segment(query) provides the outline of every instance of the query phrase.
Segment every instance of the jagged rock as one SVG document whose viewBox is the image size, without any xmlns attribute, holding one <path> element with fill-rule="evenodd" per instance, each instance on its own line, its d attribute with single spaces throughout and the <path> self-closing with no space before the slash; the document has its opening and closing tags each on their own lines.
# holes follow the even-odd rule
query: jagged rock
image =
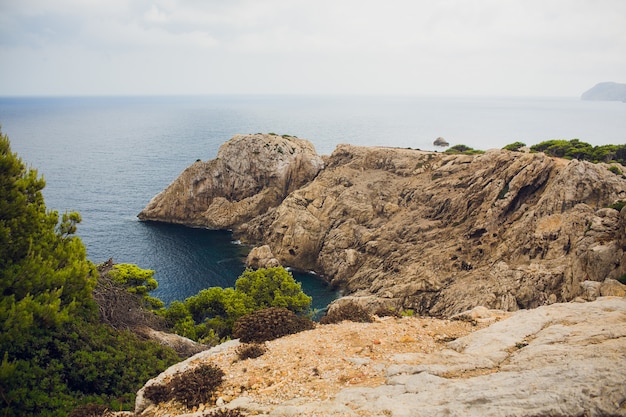
<svg viewBox="0 0 626 417">
<path fill-rule="evenodd" d="M 172 348 L 182 357 L 189 357 L 200 352 L 208 349 L 208 346 L 194 341 L 185 337 L 175 334 L 157 330 L 147 327 L 142 327 L 144 328 L 134 330 L 139 334 L 148 338 L 156 341 L 165 346 Z"/>
<path fill-rule="evenodd" d="M 258 247 L 254 247 L 249 253 L 246 260 L 246 266 L 254 269 L 265 268 L 271 268 L 280 266 L 280 263 L 272 253 L 269 245 L 265 245 Z"/>
<path fill-rule="evenodd" d="M 622 284 L 616 280 L 610 279 L 607 278 L 600 286 L 599 291 L 601 296 L 609 296 L 626 297 L 626 285 Z"/>
<path fill-rule="evenodd" d="M 442 137 L 438 137 L 433 143 L 434 146 L 444 147 L 448 147 L 449 145 L 449 143 Z"/>
<path fill-rule="evenodd" d="M 314 181 L 289 195 L 281 205 L 254 219 L 235 231 L 245 240 L 268 244 L 274 254 L 283 264 L 319 272 L 351 295 L 366 297 L 371 308 L 394 306 L 398 309 L 415 309 L 418 313 L 448 316 L 480 305 L 509 311 L 571 300 L 583 293 L 580 283 L 586 280 L 599 281 L 620 276 L 626 272 L 626 259 L 621 241 L 619 212 L 605 207 L 626 196 L 626 181 L 608 171 L 606 167 L 585 162 L 557 160 L 542 154 L 528 154 L 494 151 L 478 156 L 437 154 L 403 149 L 371 148 L 342 145 L 326 160 L 327 166 Z"/>
<path fill-rule="evenodd" d="M 323 167 L 323 160 L 315 152 L 314 147 L 309 141 L 290 136 L 258 135 L 236 135 L 221 146 L 216 159 L 206 162 L 198 161 L 189 167 L 171 184 L 162 192 L 153 198 L 138 216 L 142 220 L 160 221 L 220 229 L 230 228 L 258 215 L 279 204 L 287 194 L 312 180 Z"/>
<path fill-rule="evenodd" d="M 228 201 L 222 197 L 209 198 L 198 189 L 184 191 L 183 183 L 212 183 L 212 194 L 224 195 L 238 190 L 224 173 L 216 183 L 212 178 L 224 169 L 205 171 L 198 166 L 156 197 L 144 211 L 167 213 L 158 219 L 217 227 L 232 227 L 236 237 L 245 243 L 267 245 L 280 264 L 304 270 L 313 270 L 353 297 L 362 297 L 374 312 L 379 308 L 412 309 L 421 314 L 448 316 L 482 305 L 489 308 L 511 311 L 590 296 L 580 283 L 618 278 L 626 273 L 626 213 L 606 207 L 626 198 L 626 179 L 609 171 L 606 165 L 552 158 L 540 153 L 521 153 L 496 150 L 480 155 L 450 155 L 406 149 L 339 145 L 331 156 L 324 158 L 325 168 L 319 171 L 322 160 L 306 152 L 308 162 L 299 165 L 311 167 L 310 175 L 289 187 L 262 187 L 248 175 L 240 183 L 257 185 L 241 188 L 249 191 Z M 229 150 L 256 146 L 265 149 L 264 140 L 283 140 L 265 136 L 232 139 L 256 145 L 223 146 Z M 216 164 L 230 166 L 242 159 L 239 153 L 221 152 Z M 265 162 L 269 157 L 264 150 L 258 156 Z M 254 160 L 255 154 L 248 151 L 246 159 Z M 257 162 L 246 161 L 246 166 L 259 166 Z M 269 170 L 263 174 L 264 179 L 272 176 Z M 218 210 L 221 206 L 239 209 Z M 182 200 L 175 191 L 187 196 Z"/>
</svg>

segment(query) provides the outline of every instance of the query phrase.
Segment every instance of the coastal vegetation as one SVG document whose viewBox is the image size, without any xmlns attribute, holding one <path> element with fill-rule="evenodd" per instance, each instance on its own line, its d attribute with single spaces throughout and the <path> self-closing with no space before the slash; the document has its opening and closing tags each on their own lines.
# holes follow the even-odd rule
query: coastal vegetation
<svg viewBox="0 0 626 417">
<path fill-rule="evenodd" d="M 35 169 L 29 169 L 11 149 L 8 137 L 0 132 L 0 331 L 0 415 L 5 416 L 65 416 L 79 404 L 99 403 L 116 410 L 131 408 L 136 392 L 146 381 L 180 359 L 173 351 L 154 342 L 142 340 L 129 331 L 121 331 L 102 324 L 92 294 L 97 282 L 97 268 L 87 259 L 84 245 L 75 234 L 80 217 L 77 213 L 66 213 L 61 216 L 56 212 L 47 210 L 42 193 L 45 183 Z"/>
<path fill-rule="evenodd" d="M 589 161 L 595 163 L 603 162 L 606 163 L 616 162 L 623 165 L 626 164 L 626 144 L 622 145 L 608 145 L 594 146 L 578 139 L 566 140 L 555 139 L 542 142 L 531 147 L 531 152 L 543 152 L 551 156 L 569 159 L 575 159 Z"/>
<path fill-rule="evenodd" d="M 550 156 L 568 159 L 575 159 L 589 161 L 595 163 L 614 163 L 626 164 L 626 145 L 605 145 L 595 146 L 577 139 L 566 140 L 562 139 L 555 139 L 544 141 L 530 147 L 530 152 L 542 152 Z M 519 151 L 527 144 L 517 141 L 503 147 L 504 150 Z M 622 175 L 621 169 L 615 165 L 607 168 L 617 175 Z"/>
<path fill-rule="evenodd" d="M 455 145 L 447 149 L 444 153 L 449 154 L 464 154 L 469 155 L 482 154 L 486 152 L 482 150 L 477 150 L 465 145 L 461 144 L 457 145 Z"/>
<path fill-rule="evenodd" d="M 134 334 L 131 321 L 118 321 L 113 315 L 125 313 L 111 311 L 115 306 L 113 298 L 121 300 L 123 306 L 146 311 L 140 314 L 152 315 L 155 323 L 169 324 L 180 334 L 205 342 L 214 343 L 231 336 L 234 322 L 247 314 L 270 307 L 281 307 L 293 314 L 307 312 L 312 301 L 283 267 L 244 272 L 233 288 L 210 288 L 182 302 L 175 302 L 168 308 L 148 293 L 158 286 L 151 270 L 142 269 L 135 265 L 107 263 L 97 266 L 87 259 L 85 246 L 76 234 L 81 218 L 77 212 L 59 213 L 47 209 L 42 192 L 46 183 L 34 169 L 29 168 L 11 149 L 9 138 L 0 132 L 0 331 L 0 414 L 5 417 L 18 416 L 64 416 L 75 411 L 94 409 L 128 410 L 133 407 L 135 393 L 148 380 L 182 359 L 175 351 Z M 126 308 L 125 318 L 130 320 L 135 313 Z"/>
<path fill-rule="evenodd" d="M 274 307 L 280 307 L 297 314 L 307 313 L 313 300 L 302 291 L 300 283 L 296 282 L 291 273 L 282 267 L 254 269 L 247 269 L 237 280 L 234 288 L 213 287 L 200 291 L 197 295 L 187 298 L 184 302 L 178 301 L 172 302 L 168 308 L 159 310 L 158 313 L 164 316 L 167 324 L 176 333 L 180 335 L 202 343 L 213 344 L 232 336 L 234 323 L 240 318 L 256 311 Z"/>
</svg>

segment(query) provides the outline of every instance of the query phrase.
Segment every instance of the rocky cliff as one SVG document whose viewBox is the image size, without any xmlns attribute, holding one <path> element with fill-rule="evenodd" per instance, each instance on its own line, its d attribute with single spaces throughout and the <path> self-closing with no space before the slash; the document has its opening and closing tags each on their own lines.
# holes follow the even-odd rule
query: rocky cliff
<svg viewBox="0 0 626 417">
<path fill-rule="evenodd" d="M 606 207 L 626 198 L 626 178 L 609 171 L 608 165 L 555 159 L 543 155 L 496 150 L 480 155 L 450 155 L 406 149 L 341 145 L 323 162 L 307 141 L 268 135 L 237 136 L 223 145 L 216 160 L 194 164 L 142 211 L 140 218 L 219 228 L 233 228 L 236 237 L 247 243 L 265 245 L 264 256 L 291 267 L 316 271 L 350 295 L 350 299 L 373 308 L 413 309 L 422 314 L 447 316 L 479 305 L 508 311 L 568 301 L 598 288 L 584 283 L 618 278 L 626 273 L 626 212 Z"/>
<path fill-rule="evenodd" d="M 231 228 L 279 204 L 286 195 L 312 180 L 323 167 L 323 160 L 315 152 L 313 145 L 308 141 L 289 136 L 267 135 L 237 135 L 221 146 L 216 159 L 206 162 L 199 160 L 188 168 L 171 184 L 162 192 L 153 198 L 138 216 L 142 220 L 147 220 L 177 223 L 193 226 L 202 226 L 217 229 Z"/>
</svg>

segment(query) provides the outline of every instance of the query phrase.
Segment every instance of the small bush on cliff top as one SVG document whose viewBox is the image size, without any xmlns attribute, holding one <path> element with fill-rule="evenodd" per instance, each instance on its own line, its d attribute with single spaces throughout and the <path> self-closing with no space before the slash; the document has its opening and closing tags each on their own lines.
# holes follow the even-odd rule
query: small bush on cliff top
<svg viewBox="0 0 626 417">
<path fill-rule="evenodd" d="M 592 146 L 591 144 L 575 139 L 569 140 L 558 139 L 554 140 L 550 140 L 531 146 L 531 151 L 536 152 L 543 152 L 551 156 L 569 159 L 575 159 L 588 161 L 596 163 L 601 162 L 609 163 L 613 161 L 623 164 L 626 163 L 626 145 L 610 145 Z"/>
<path fill-rule="evenodd" d="M 236 352 L 238 356 L 239 360 L 253 359 L 262 356 L 266 351 L 266 347 L 258 343 L 254 343 L 250 344 L 245 344 L 241 345 L 237 348 Z"/>
<path fill-rule="evenodd" d="M 346 320 L 356 322 L 372 322 L 373 320 L 372 316 L 362 307 L 355 303 L 345 303 L 336 308 L 331 309 L 320 321 L 321 324 L 328 324 L 337 323 Z"/>
<path fill-rule="evenodd" d="M 291 311 L 284 308 L 273 307 L 266 309 L 260 310 L 242 317 L 236 321 L 233 330 L 233 337 L 239 338 L 242 343 L 256 342 L 262 342 L 271 340 L 313 328 L 314 324 L 309 318 L 298 316 Z"/>
<path fill-rule="evenodd" d="M 168 384 L 162 385 L 153 385 L 146 388 L 144 392 L 145 397 L 156 404 L 173 400 L 177 401 L 189 408 L 202 404 L 213 403 L 214 399 L 213 397 L 216 390 L 223 382 L 224 372 L 219 368 L 210 364 L 198 366 L 198 367 L 188 372 L 176 374 Z"/>
<path fill-rule="evenodd" d="M 481 154 L 485 152 L 481 150 L 477 150 L 462 144 L 461 144 L 450 147 L 443 153 L 450 154 L 464 154 L 468 155 Z"/>
<path fill-rule="evenodd" d="M 521 148 L 526 146 L 526 144 L 520 141 L 516 141 L 516 142 L 509 144 L 503 147 L 502 149 L 506 150 L 515 151 L 519 151 Z"/>
</svg>

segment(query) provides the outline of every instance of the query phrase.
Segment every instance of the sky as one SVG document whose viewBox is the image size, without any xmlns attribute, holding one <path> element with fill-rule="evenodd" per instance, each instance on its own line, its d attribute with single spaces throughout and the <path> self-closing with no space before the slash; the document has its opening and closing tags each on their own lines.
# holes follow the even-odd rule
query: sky
<svg viewBox="0 0 626 417">
<path fill-rule="evenodd" d="M 321 94 L 459 96 L 510 96 L 575 97 L 602 81 L 626 82 L 626 0 L 62 0 L 0 0 L 0 96 L 45 95 L 164 95 L 211 94 Z"/>
</svg>

